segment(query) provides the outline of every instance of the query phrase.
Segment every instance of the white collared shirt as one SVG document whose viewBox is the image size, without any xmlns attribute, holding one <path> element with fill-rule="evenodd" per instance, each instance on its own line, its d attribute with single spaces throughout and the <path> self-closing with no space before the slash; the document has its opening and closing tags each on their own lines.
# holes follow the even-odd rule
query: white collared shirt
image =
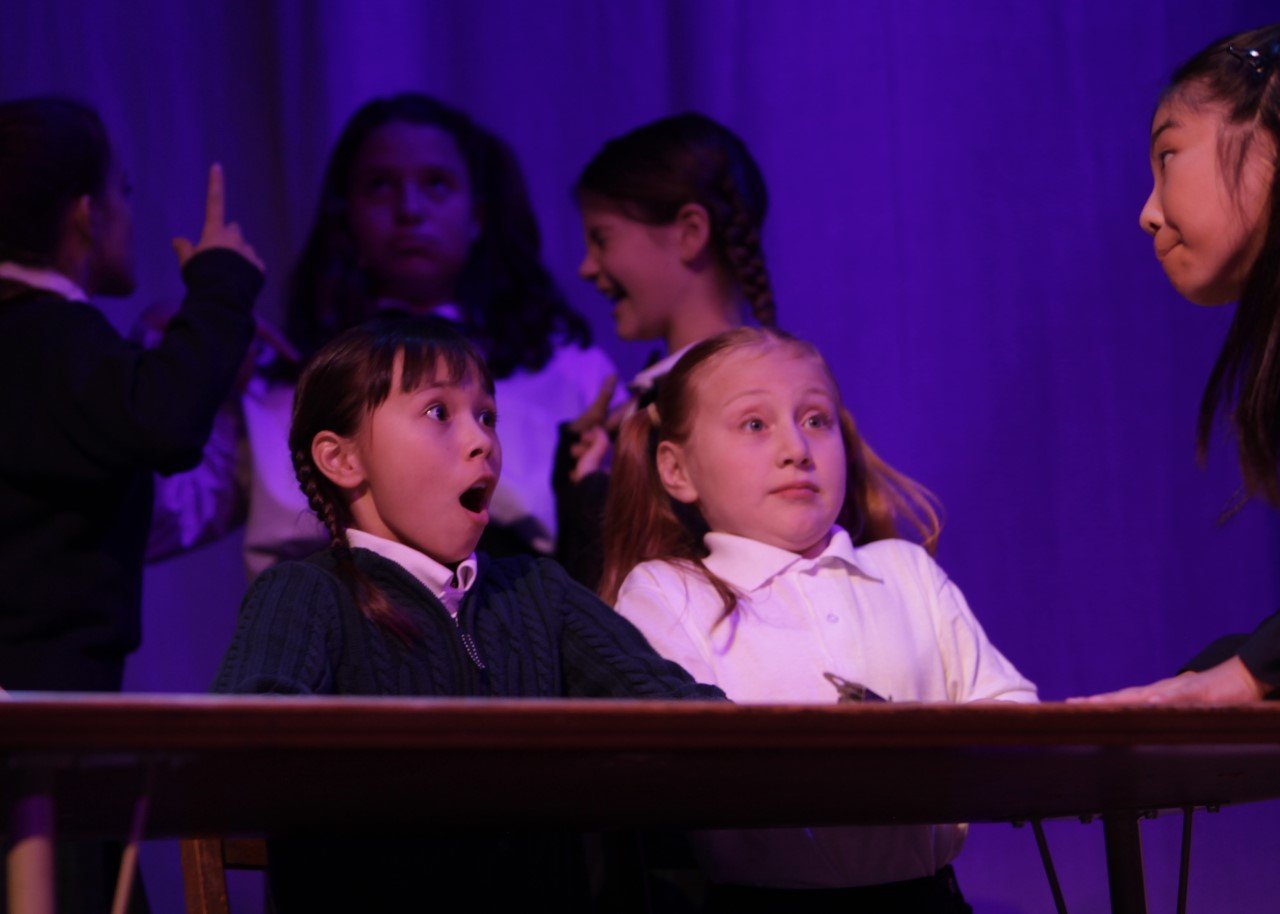
<svg viewBox="0 0 1280 914">
<path fill-rule="evenodd" d="M 627 391 L 634 397 L 638 397 L 649 391 L 654 385 L 656 380 L 668 373 L 685 353 L 695 344 L 691 343 L 655 362 L 637 373 L 626 386 Z"/>
<path fill-rule="evenodd" d="M 347 535 L 351 547 L 367 549 L 401 566 L 439 598 L 450 614 L 456 617 L 464 595 L 475 582 L 478 570 L 475 552 L 459 563 L 455 571 L 413 548 L 357 529 L 348 528 Z"/>
<path fill-rule="evenodd" d="M 826 549 L 812 560 L 750 539 L 721 533 L 708 533 L 706 566 L 743 595 L 728 618 L 718 594 L 698 571 L 681 563 L 650 561 L 637 566 L 622 583 L 616 609 L 640 629 L 653 646 L 700 681 L 720 686 L 730 698 L 741 703 L 833 703 L 838 694 L 823 674 L 828 671 L 895 701 L 960 702 L 987 699 L 1034 702 L 1036 689 L 989 641 L 958 589 L 922 548 L 898 539 L 854 547 L 847 532 L 837 527 Z M 931 875 L 958 855 L 966 831 L 963 825 L 901 827 L 728 830 L 697 833 L 691 837 L 714 882 L 793 888 L 841 887 L 882 883 Z"/>
<path fill-rule="evenodd" d="M 0 262 L 0 278 L 11 280 L 35 288 L 51 292 L 69 300 L 88 304 L 88 297 L 81 287 L 62 273 L 52 270 L 27 266 L 10 261 Z"/>
</svg>

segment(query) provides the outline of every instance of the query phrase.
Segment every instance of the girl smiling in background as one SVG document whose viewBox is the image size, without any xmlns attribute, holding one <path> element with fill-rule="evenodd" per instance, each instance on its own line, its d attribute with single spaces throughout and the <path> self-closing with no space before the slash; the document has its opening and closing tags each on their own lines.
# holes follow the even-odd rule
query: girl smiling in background
<svg viewBox="0 0 1280 914">
<path fill-rule="evenodd" d="M 612 387 L 604 387 L 593 409 L 570 425 L 557 454 L 555 483 L 561 536 L 558 557 L 579 581 L 594 587 L 600 576 L 600 518 L 607 484 L 606 459 L 611 440 L 623 419 L 651 394 L 656 383 L 689 347 L 703 338 L 742 325 L 747 312 L 764 327 L 776 324 L 773 292 L 765 264 L 760 234 L 767 207 L 766 187 L 760 169 L 743 141 L 729 129 L 702 114 L 688 113 L 657 120 L 607 142 L 584 169 L 575 187 L 587 248 L 578 273 L 611 301 L 618 334 L 623 340 L 659 340 L 666 354 L 636 375 L 627 386 L 628 401 L 609 412 Z"/>
</svg>

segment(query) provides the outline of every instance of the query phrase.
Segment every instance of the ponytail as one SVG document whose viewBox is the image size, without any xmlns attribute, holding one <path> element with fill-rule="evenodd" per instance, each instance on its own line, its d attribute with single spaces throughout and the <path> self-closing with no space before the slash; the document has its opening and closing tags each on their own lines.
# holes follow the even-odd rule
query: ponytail
<svg viewBox="0 0 1280 914">
<path fill-rule="evenodd" d="M 640 563 L 653 559 L 687 562 L 704 575 L 723 601 L 725 614 L 731 613 L 739 597 L 731 586 L 709 571 L 703 561 L 709 553 L 701 539 L 708 529 L 696 508 L 676 501 L 666 491 L 657 472 L 656 453 L 662 424 L 656 404 L 650 404 L 625 420 L 619 432 L 604 516 L 604 568 L 599 592 L 606 603 L 615 604 L 622 581 Z"/>
</svg>

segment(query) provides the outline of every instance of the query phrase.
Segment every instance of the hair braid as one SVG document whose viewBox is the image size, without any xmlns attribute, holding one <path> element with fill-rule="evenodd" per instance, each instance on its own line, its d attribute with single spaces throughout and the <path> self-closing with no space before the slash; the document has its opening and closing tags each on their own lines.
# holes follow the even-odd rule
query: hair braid
<svg viewBox="0 0 1280 914">
<path fill-rule="evenodd" d="M 704 563 L 708 553 L 703 537 L 709 528 L 697 504 L 678 501 L 668 493 L 658 472 L 656 456 L 662 442 L 686 443 L 696 420 L 699 380 L 718 360 L 736 353 L 784 348 L 792 354 L 816 360 L 828 378 L 839 405 L 838 387 L 817 347 L 776 330 L 742 327 L 702 340 L 687 351 L 663 379 L 654 404 L 628 417 L 619 435 L 605 511 L 605 543 L 601 593 L 607 602 L 615 602 L 621 585 L 637 564 L 654 559 L 688 564 L 707 580 L 721 598 L 725 619 L 733 612 L 740 595 Z M 836 522 L 843 526 L 857 545 L 912 534 L 932 555 L 941 529 L 940 505 L 931 493 L 881 460 L 861 437 L 848 411 L 840 404 L 839 421 L 846 462 L 846 495 Z"/>
<path fill-rule="evenodd" d="M 321 521 L 330 535 L 330 548 L 334 555 L 337 572 L 346 582 L 351 590 L 363 615 L 371 621 L 390 630 L 406 644 L 411 644 L 418 634 L 414 625 L 392 605 L 383 592 L 356 563 L 346 531 L 346 526 L 340 506 L 327 494 L 328 480 L 322 480 L 309 454 L 301 449 L 291 455 L 296 477 L 311 509 Z"/>
<path fill-rule="evenodd" d="M 721 192 L 728 207 L 722 231 L 721 251 L 728 265 L 749 303 L 753 315 L 762 326 L 776 327 L 776 310 L 772 286 L 765 264 L 758 222 L 752 218 L 732 171 L 726 169 L 721 180 Z"/>
<path fill-rule="evenodd" d="M 655 120 L 607 142 L 585 167 L 574 189 L 580 206 L 606 205 L 616 207 L 627 217 L 650 225 L 670 225 L 685 204 L 696 203 L 706 208 L 712 225 L 712 243 L 721 269 L 739 286 L 760 326 L 776 327 L 775 301 L 762 250 L 760 232 L 768 207 L 768 195 L 761 170 L 742 139 L 723 125 L 702 114 L 686 113 Z"/>
<path fill-rule="evenodd" d="M 345 527 L 339 519 L 337 508 L 323 493 L 310 457 L 303 450 L 293 452 L 292 459 L 296 477 L 310 508 L 321 521 L 330 535 L 330 547 L 338 550 L 350 548 L 346 535 Z"/>
</svg>

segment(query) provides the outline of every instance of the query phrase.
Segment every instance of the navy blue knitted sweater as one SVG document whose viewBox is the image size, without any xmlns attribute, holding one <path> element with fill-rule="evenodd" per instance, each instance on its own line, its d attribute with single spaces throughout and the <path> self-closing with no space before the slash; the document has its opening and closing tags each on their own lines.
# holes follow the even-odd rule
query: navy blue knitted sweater
<svg viewBox="0 0 1280 914">
<path fill-rule="evenodd" d="M 628 622 L 547 559 L 479 557 L 479 576 L 463 601 L 456 623 L 433 594 L 401 566 L 370 551 L 355 549 L 355 561 L 396 606 L 419 626 L 424 636 L 412 646 L 363 617 L 328 552 L 272 568 L 257 579 L 244 601 L 237 631 L 216 678 L 214 692 L 423 696 L 724 698 L 717 688 L 696 684 L 681 667 L 660 657 Z M 276 906 L 281 913 L 326 910 L 397 912 L 424 910 L 587 910 L 590 906 L 579 840 L 567 833 L 478 831 L 423 835 L 415 840 L 370 836 L 312 835 L 271 841 L 269 878 Z M 460 631 L 470 634 L 483 669 L 467 654 Z"/>
<path fill-rule="evenodd" d="M 423 637 L 411 645 L 363 616 L 328 550 L 303 561 L 281 563 L 258 577 L 244 601 L 237 631 L 212 687 L 215 692 L 393 696 L 723 698 L 718 688 L 696 684 L 681 667 L 659 656 L 634 627 L 549 560 L 518 557 L 495 559 L 479 555 L 479 575 L 461 605 L 456 622 L 433 594 L 403 567 L 368 550 L 354 549 L 356 563 L 399 610 L 420 627 Z M 484 669 L 467 655 L 461 632 L 470 634 Z"/>
<path fill-rule="evenodd" d="M 124 340 L 95 307 L 20 284 L 0 280 L 0 424 L 7 436 L 0 452 L 0 667 L 0 681 L 8 690 L 118 691 L 125 657 L 140 644 L 143 555 L 151 520 L 153 472 L 170 474 L 197 465 L 218 408 L 230 390 L 255 330 L 251 307 L 263 281 L 262 272 L 234 251 L 213 248 L 192 256 L 182 271 L 189 292 L 156 348 L 147 350 Z"/>
</svg>

